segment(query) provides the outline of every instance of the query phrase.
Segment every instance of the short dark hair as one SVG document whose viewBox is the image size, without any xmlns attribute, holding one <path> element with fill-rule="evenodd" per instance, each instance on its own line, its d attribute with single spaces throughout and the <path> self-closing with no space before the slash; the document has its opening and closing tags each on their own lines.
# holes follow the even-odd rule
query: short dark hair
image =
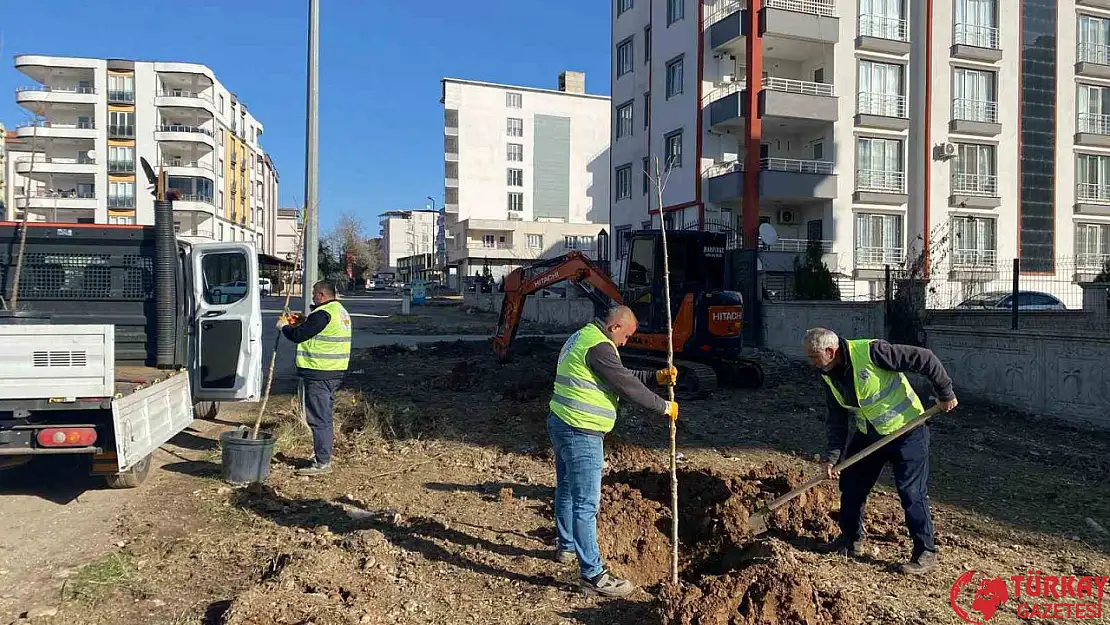
<svg viewBox="0 0 1110 625">
<path fill-rule="evenodd" d="M 313 290 L 318 292 L 325 296 L 334 297 L 335 295 L 335 288 L 328 280 L 320 280 L 313 285 Z"/>
</svg>

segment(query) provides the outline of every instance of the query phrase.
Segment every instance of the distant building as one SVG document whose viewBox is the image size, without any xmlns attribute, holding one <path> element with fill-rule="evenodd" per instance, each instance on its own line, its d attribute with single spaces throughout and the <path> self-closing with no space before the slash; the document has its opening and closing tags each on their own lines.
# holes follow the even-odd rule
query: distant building
<svg viewBox="0 0 1110 625">
<path fill-rule="evenodd" d="M 300 252 L 297 248 L 298 234 L 302 226 L 299 221 L 299 212 L 297 208 L 284 207 L 276 209 L 276 218 L 274 222 L 274 246 L 272 255 L 284 261 L 296 262 L 296 257 Z"/>
<path fill-rule="evenodd" d="M 7 177 L 6 162 L 6 151 L 5 147 L 6 139 L 6 131 L 4 125 L 0 123 L 0 212 L 6 219 L 6 181 Z"/>
<path fill-rule="evenodd" d="M 593 236 L 607 224 L 609 203 L 609 154 L 610 98 L 586 93 L 584 73 L 566 72 L 560 75 L 559 90 L 504 85 L 451 78 L 442 79 L 442 103 L 444 107 L 444 135 L 446 262 L 449 268 L 448 284 L 455 286 L 452 276 L 474 276 L 477 266 L 497 279 L 523 264 L 562 252 L 564 236 Z M 530 245 L 542 240 L 542 248 Z"/>
<path fill-rule="evenodd" d="M 437 212 L 432 210 L 396 210 L 383 213 L 380 217 L 383 258 L 388 266 L 382 271 L 397 272 L 399 258 L 423 254 L 435 254 L 436 248 Z"/>
</svg>

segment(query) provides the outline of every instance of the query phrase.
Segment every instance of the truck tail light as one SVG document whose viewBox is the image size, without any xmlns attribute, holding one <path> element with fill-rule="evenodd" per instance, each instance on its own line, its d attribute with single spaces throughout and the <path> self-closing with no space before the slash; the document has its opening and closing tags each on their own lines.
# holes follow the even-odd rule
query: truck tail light
<svg viewBox="0 0 1110 625">
<path fill-rule="evenodd" d="M 56 448 L 61 447 L 90 447 L 97 441 L 97 434 L 95 428 L 78 428 L 48 428 L 40 430 L 37 434 L 37 441 L 40 446 Z"/>
</svg>

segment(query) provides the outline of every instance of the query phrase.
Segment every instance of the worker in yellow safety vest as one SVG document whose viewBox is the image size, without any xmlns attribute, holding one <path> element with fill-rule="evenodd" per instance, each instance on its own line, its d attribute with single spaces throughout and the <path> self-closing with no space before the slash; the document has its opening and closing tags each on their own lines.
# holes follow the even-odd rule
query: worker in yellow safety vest
<svg viewBox="0 0 1110 625">
<path fill-rule="evenodd" d="M 624 305 L 610 310 L 604 318 L 595 320 L 574 333 L 565 343 L 559 355 L 553 394 L 549 404 L 548 431 L 555 455 L 556 487 L 554 507 L 557 539 L 554 559 L 561 564 L 572 564 L 577 556 L 580 572 L 579 586 L 585 591 L 605 596 L 625 597 L 635 589 L 629 581 L 616 577 L 603 566 L 596 536 L 596 518 L 600 501 L 604 436 L 613 429 L 617 418 L 619 398 L 623 397 L 655 413 L 677 419 L 678 404 L 664 400 L 645 384 L 674 385 L 677 379 L 677 370 L 673 367 L 656 371 L 633 371 L 624 367 L 617 351 L 637 329 L 637 321 L 632 310 Z"/>
<path fill-rule="evenodd" d="M 838 474 L 833 468 L 842 455 L 852 456 L 924 413 L 925 408 L 903 372 L 921 374 L 932 382 L 941 410 L 950 411 L 958 405 L 952 382 L 940 360 L 928 349 L 873 339 L 845 340 L 824 327 L 807 330 L 803 344 L 808 361 L 820 370 L 826 393 L 828 442 L 824 470 L 830 478 L 838 478 L 841 495 L 839 522 L 841 534 L 825 550 L 855 556 L 863 551 L 862 520 L 866 501 L 884 466 L 890 462 L 913 545 L 910 559 L 899 567 L 900 573 L 928 574 L 939 566 L 927 495 L 929 468 L 929 431 L 927 423 L 907 432 Z"/>
<path fill-rule="evenodd" d="M 335 287 L 325 280 L 315 283 L 312 290 L 313 312 L 301 322 L 295 324 L 283 314 L 279 319 L 277 326 L 285 337 L 297 345 L 295 362 L 298 375 L 303 382 L 306 419 L 313 435 L 314 456 L 311 465 L 297 470 L 298 475 L 313 476 L 331 472 L 333 436 L 333 410 L 335 395 L 348 368 L 351 349 L 351 316 L 336 298 Z"/>
</svg>

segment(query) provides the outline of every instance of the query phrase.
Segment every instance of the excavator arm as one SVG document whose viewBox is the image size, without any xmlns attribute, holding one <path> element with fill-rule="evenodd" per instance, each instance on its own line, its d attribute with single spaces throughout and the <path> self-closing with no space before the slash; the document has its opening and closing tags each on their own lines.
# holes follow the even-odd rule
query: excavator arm
<svg viewBox="0 0 1110 625">
<path fill-rule="evenodd" d="M 516 335 L 526 298 L 540 290 L 564 281 L 568 281 L 582 288 L 593 302 L 603 310 L 623 303 L 623 299 L 615 284 L 587 257 L 580 252 L 571 252 L 566 255 L 528 267 L 522 267 L 515 270 L 506 277 L 503 303 L 496 333 L 492 339 L 494 352 L 499 359 L 505 359 L 509 354 L 511 344 Z"/>
</svg>

